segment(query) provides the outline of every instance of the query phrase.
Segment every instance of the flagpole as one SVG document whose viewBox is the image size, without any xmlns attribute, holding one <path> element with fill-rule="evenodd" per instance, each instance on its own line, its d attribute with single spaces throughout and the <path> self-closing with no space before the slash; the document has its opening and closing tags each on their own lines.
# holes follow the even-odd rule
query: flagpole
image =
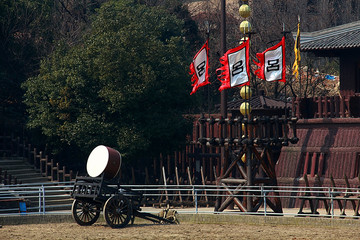
<svg viewBox="0 0 360 240">
<path fill-rule="evenodd" d="M 285 99 L 285 117 L 288 117 L 287 102 L 287 86 L 286 71 L 285 74 L 285 84 L 284 82 L 285 86 L 284 84 L 285 91 L 284 89 Z M 283 30 L 282 32 L 285 39 L 285 43 L 286 41 L 286 34 L 288 33 L 292 33 L 288 31 L 285 31 L 285 23 L 283 23 Z M 287 66 L 282 66 L 285 67 Z M 283 57 L 285 57 L 284 55 Z M 286 47 L 286 44 L 285 45 Z"/>
<path fill-rule="evenodd" d="M 221 0 L 221 55 L 224 55 L 226 52 L 226 0 Z M 226 91 L 225 89 L 221 91 L 220 96 L 221 105 L 220 106 L 221 117 L 224 119 L 228 118 L 227 117 L 227 89 Z M 220 175 L 221 177 L 224 173 L 226 163 L 225 154 L 225 148 L 223 145 L 221 148 L 221 171 Z M 223 137 L 226 132 L 225 133 L 226 128 L 223 128 Z"/>
<path fill-rule="evenodd" d="M 293 75 L 295 75 L 295 80 L 299 79 L 299 93 L 300 97 L 302 97 L 301 90 L 302 85 L 301 81 L 300 66 L 301 62 L 300 64 L 301 59 L 300 52 L 300 15 L 298 15 L 297 34 L 295 42 L 294 50 L 295 54 L 295 59 L 293 67 Z M 295 65 L 297 67 L 294 69 Z"/>
<path fill-rule="evenodd" d="M 225 54 L 226 52 L 226 8 L 226 0 L 221 0 L 221 56 Z M 228 91 L 224 90 L 222 91 L 221 92 L 221 104 L 220 109 L 221 115 L 223 118 L 227 118 L 227 92 Z M 223 160 L 223 156 L 222 154 L 222 158 Z"/>
<path fill-rule="evenodd" d="M 221 22 L 220 29 L 221 27 L 220 38 L 220 42 L 221 46 L 220 47 L 221 55 L 224 55 L 226 52 L 226 10 L 225 8 L 226 2 L 225 0 L 221 0 Z M 227 90 L 225 89 L 220 92 L 220 109 L 221 117 L 225 119 L 226 117 L 227 119 Z M 220 174 L 219 179 L 223 176 L 225 170 L 226 164 L 225 151 L 225 147 L 221 145 L 220 150 L 220 164 L 221 162 L 220 170 Z M 218 195 L 217 194 L 215 206 L 215 211 L 217 211 L 221 204 L 221 199 L 223 198 Z M 224 134 L 227 129 L 223 127 Z"/>
<path fill-rule="evenodd" d="M 210 119 L 210 84 L 208 84 L 207 89 L 207 105 L 208 115 Z M 204 23 L 206 27 L 206 32 L 208 47 L 208 49 L 210 49 L 209 36 L 210 34 L 210 23 L 207 21 L 204 22 Z M 208 54 L 210 54 L 210 50 L 208 52 Z"/>
</svg>

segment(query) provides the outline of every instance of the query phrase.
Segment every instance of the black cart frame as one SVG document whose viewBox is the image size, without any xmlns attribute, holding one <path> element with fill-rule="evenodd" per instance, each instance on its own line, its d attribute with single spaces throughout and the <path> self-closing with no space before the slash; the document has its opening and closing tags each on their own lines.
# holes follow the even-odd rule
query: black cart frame
<svg viewBox="0 0 360 240">
<path fill-rule="evenodd" d="M 161 217 L 150 213 L 142 212 L 140 206 L 144 195 L 138 191 L 134 191 L 129 188 L 121 187 L 118 181 L 110 180 L 106 180 L 103 173 L 100 177 L 90 177 L 86 176 L 82 177 L 77 176 L 76 179 L 71 196 L 74 200 L 72 206 L 72 214 L 74 219 L 79 225 L 86 226 L 94 224 L 98 219 L 102 210 L 105 219 L 108 225 L 113 228 L 121 228 L 126 226 L 129 222 L 133 223 L 135 218 L 138 217 L 157 223 L 177 223 L 175 212 L 167 216 Z"/>
</svg>

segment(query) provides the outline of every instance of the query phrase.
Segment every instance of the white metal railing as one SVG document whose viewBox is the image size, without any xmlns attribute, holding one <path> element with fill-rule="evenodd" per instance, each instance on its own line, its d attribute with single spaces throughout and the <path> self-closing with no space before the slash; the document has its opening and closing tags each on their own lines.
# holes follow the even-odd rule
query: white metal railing
<svg viewBox="0 0 360 240">
<path fill-rule="evenodd" d="M 177 211 L 187 213 L 231 213 L 263 215 L 290 215 L 295 216 L 300 214 L 296 210 L 298 209 L 299 201 L 309 200 L 316 204 L 326 202 L 328 205 L 328 212 L 320 211 L 319 214 L 310 213 L 306 213 L 307 216 L 342 217 L 354 218 L 358 217 L 358 212 L 360 205 L 360 189 L 354 188 L 313 187 L 269 186 L 242 186 L 240 190 L 230 186 L 225 187 L 213 185 L 122 185 L 121 188 L 127 188 L 141 192 L 151 207 L 153 203 L 165 203 L 188 206 L 188 208 L 182 208 Z M 36 184 L 6 185 L 0 185 L 0 215 L 11 214 L 37 214 L 60 213 L 69 214 L 71 210 L 71 204 L 72 200 L 70 196 L 74 182 L 64 182 L 60 183 Z M 220 212 L 215 212 L 213 207 L 203 208 L 208 203 L 213 203 L 217 197 L 222 197 L 226 198 L 230 196 L 240 199 L 248 197 L 258 198 L 263 200 L 263 204 L 259 210 L 255 212 L 241 212 L 235 208 L 233 211 L 227 210 Z M 283 203 L 283 208 L 292 211 L 285 211 L 282 213 L 277 213 L 273 212 L 266 202 L 267 198 L 272 199 L 278 197 Z M 8 208 L 4 208 L 5 203 L 11 202 L 15 204 L 21 202 L 29 203 L 25 212 L 20 210 L 19 206 Z M 61 200 L 59 199 L 67 200 L 69 203 L 48 203 L 52 200 Z M 339 208 L 339 201 L 344 209 L 347 207 L 346 212 Z M 349 203 L 354 204 L 356 209 L 349 208 Z M 304 208 L 308 210 L 308 203 Z M 323 210 L 322 205 L 319 209 Z"/>
<path fill-rule="evenodd" d="M 56 204 L 47 205 L 46 202 L 50 202 L 51 200 L 70 199 L 70 195 L 74 182 L 61 182 L 59 183 L 52 183 L 30 184 L 4 185 L 0 185 L 0 215 L 3 214 L 17 215 L 18 214 L 44 214 L 50 212 L 52 212 L 56 209 L 64 209 L 68 212 L 71 207 L 71 204 Z M 21 209 L 22 206 L 25 209 Z"/>
</svg>

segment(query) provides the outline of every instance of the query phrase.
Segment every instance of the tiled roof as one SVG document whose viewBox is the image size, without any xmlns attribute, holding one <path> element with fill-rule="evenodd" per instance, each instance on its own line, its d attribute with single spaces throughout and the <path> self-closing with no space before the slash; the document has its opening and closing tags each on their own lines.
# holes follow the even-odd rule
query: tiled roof
<svg viewBox="0 0 360 240">
<path fill-rule="evenodd" d="M 272 109 L 284 109 L 285 107 L 285 102 L 278 100 L 273 99 L 265 96 L 259 95 L 261 96 L 255 96 L 250 99 L 250 104 L 253 110 Z M 241 104 L 245 100 L 241 99 L 238 99 L 240 100 L 235 100 L 227 103 L 227 109 L 230 111 L 235 110 L 239 110 L 239 108 Z M 287 107 L 290 107 L 291 103 L 287 103 Z"/>
<path fill-rule="evenodd" d="M 360 21 L 350 23 L 334 27 L 312 32 L 301 32 L 300 39 L 300 45 L 301 51 L 324 50 L 347 49 L 360 48 Z M 293 34 L 294 40 L 296 37 L 296 31 Z"/>
<path fill-rule="evenodd" d="M 314 124 L 314 127 L 307 127 L 297 126 L 297 136 L 300 140 L 295 144 L 283 147 L 276 167 L 276 172 L 278 177 L 298 177 L 303 174 L 304 166 L 304 159 L 306 152 L 313 153 L 321 153 L 325 154 L 325 161 L 323 177 L 330 178 L 331 175 L 336 179 L 341 179 L 346 175 L 350 178 L 358 178 L 358 173 L 357 169 L 358 167 L 357 162 L 359 157 L 360 143 L 360 128 L 356 126 L 347 125 L 344 123 L 326 125 Z"/>
</svg>

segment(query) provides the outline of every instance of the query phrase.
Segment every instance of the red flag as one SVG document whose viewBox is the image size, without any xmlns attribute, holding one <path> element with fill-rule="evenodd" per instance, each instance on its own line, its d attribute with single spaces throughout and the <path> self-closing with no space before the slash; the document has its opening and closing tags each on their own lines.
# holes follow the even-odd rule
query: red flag
<svg viewBox="0 0 360 240">
<path fill-rule="evenodd" d="M 193 82 L 192 86 L 193 86 L 192 92 L 189 94 L 191 95 L 196 92 L 199 87 L 204 86 L 210 83 L 209 80 L 208 72 L 209 66 L 209 60 L 208 51 L 209 53 L 208 41 L 206 41 L 206 42 L 193 59 L 193 61 L 190 66 L 190 75 L 192 75 L 192 77 L 191 81 Z"/>
<path fill-rule="evenodd" d="M 286 73 L 285 56 L 285 37 L 283 37 L 281 41 L 276 45 L 268 49 L 261 53 L 257 53 L 256 56 L 259 62 L 253 61 L 260 68 L 255 71 L 255 75 L 262 79 L 270 82 L 273 81 L 277 81 L 286 82 L 286 76 L 285 78 Z"/>
<path fill-rule="evenodd" d="M 250 68 L 249 67 L 249 40 L 244 42 L 244 43 L 237 47 L 229 50 L 220 58 L 220 61 L 223 66 L 216 70 L 221 72 L 218 77 L 222 84 L 218 90 L 221 91 L 233 87 L 238 86 L 249 85 Z"/>
</svg>

